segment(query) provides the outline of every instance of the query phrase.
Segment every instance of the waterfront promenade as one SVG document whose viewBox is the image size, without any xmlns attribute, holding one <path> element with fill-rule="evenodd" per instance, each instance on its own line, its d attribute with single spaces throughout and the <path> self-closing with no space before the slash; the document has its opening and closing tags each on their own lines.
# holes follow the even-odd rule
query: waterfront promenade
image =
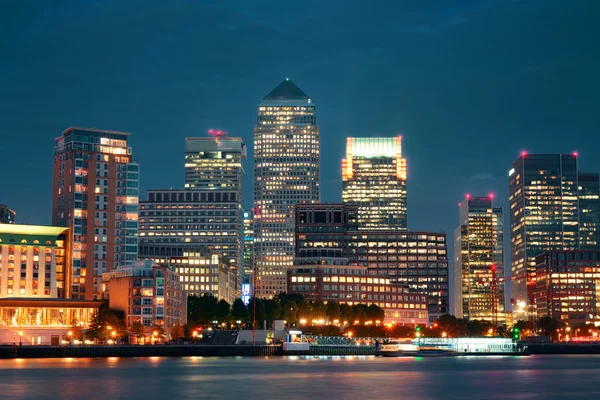
<svg viewBox="0 0 600 400">
<path fill-rule="evenodd" d="M 284 352 L 280 344 L 274 345 L 200 345 L 196 344 L 182 345 L 76 345 L 54 346 L 0 346 L 0 359 L 28 358 L 93 358 L 116 357 L 187 357 L 191 356 L 212 357 L 256 357 L 293 355 L 338 356 L 368 356 L 375 355 L 375 348 L 371 346 L 311 346 L 309 352 L 300 353 Z M 536 355 L 553 354 L 600 354 L 600 344 L 529 344 L 527 348 L 527 353 Z M 459 353 L 456 355 L 473 355 L 484 356 L 493 354 L 481 353 Z"/>
</svg>

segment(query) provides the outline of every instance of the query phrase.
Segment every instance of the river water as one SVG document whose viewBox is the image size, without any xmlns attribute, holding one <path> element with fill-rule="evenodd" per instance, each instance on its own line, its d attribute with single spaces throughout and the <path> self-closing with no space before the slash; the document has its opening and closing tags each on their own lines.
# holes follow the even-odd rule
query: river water
<svg viewBox="0 0 600 400">
<path fill-rule="evenodd" d="M 486 399 L 600 399 L 600 356 L 532 356 L 525 357 L 390 358 L 362 357 L 276 357 L 254 358 L 204 358 L 198 357 L 176 358 L 145 358 L 0 360 L 0 399 L 107 399 L 163 399 L 174 400 L 197 399 L 327 399 Z"/>
</svg>

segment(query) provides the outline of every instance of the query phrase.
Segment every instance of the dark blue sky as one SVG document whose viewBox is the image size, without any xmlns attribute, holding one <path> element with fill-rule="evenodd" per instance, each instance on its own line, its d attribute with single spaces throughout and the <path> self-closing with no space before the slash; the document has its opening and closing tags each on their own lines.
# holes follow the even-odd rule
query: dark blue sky
<svg viewBox="0 0 600 400">
<path fill-rule="evenodd" d="M 597 0 L 551 1 L 485 1 L 368 1 L 309 0 L 298 2 L 268 1 L 35 1 L 7 0 L 0 2 L 0 201 L 16 209 L 19 222 L 47 224 L 51 221 L 52 154 L 55 137 L 70 125 L 132 132 L 133 155 L 141 164 L 142 198 L 147 188 L 182 187 L 184 137 L 205 135 L 208 128 L 220 128 L 242 137 L 249 146 L 250 156 L 246 163 L 247 188 L 252 188 L 252 140 L 257 101 L 288 76 L 316 101 L 321 132 L 323 201 L 340 201 L 340 164 L 347 136 L 384 136 L 402 133 L 408 166 L 409 225 L 411 229 L 443 230 L 451 236 L 458 219 L 457 204 L 466 192 L 485 195 L 492 190 L 506 206 L 508 166 L 524 148 L 532 152 L 580 152 L 582 170 L 600 171 L 598 152 L 600 141 L 600 56 L 598 48 L 600 4 Z"/>
</svg>

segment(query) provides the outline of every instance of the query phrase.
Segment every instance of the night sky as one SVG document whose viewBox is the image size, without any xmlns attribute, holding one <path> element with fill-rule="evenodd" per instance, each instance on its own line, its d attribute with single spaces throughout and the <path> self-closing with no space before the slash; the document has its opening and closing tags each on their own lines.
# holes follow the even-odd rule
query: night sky
<svg viewBox="0 0 600 400">
<path fill-rule="evenodd" d="M 335 0 L 300 1 L 37 1 L 5 0 L 0 2 L 0 201 L 16 210 L 19 223 L 50 224 L 54 138 L 70 125 L 130 132 L 134 158 L 140 162 L 142 199 L 147 188 L 183 187 L 184 137 L 205 136 L 208 128 L 220 128 L 243 138 L 248 145 L 246 205 L 251 205 L 253 128 L 258 101 L 288 76 L 316 102 L 321 130 L 321 180 L 323 201 L 336 202 L 341 200 L 341 165 L 347 136 L 388 136 L 402 133 L 404 154 L 408 161 L 408 228 L 448 232 L 448 244 L 458 220 L 457 203 L 468 193 L 482 196 L 494 191 L 502 205 L 507 206 L 508 167 L 524 148 L 531 152 L 579 152 L 581 170 L 600 171 L 600 78 L 599 23 L 600 1 L 508 1 L 341 1 Z"/>
</svg>

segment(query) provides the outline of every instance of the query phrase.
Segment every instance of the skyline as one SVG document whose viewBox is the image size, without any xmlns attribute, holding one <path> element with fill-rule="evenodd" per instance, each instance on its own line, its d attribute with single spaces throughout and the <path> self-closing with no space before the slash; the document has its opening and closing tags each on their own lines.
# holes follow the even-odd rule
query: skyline
<svg viewBox="0 0 600 400">
<path fill-rule="evenodd" d="M 53 140 L 70 125 L 131 132 L 131 143 L 140 166 L 140 189 L 183 187 L 184 137 L 204 137 L 208 128 L 223 129 L 244 140 L 249 149 L 248 161 L 253 157 L 252 134 L 257 102 L 287 76 L 313 97 L 318 108 L 322 151 L 332 155 L 321 161 L 322 202 L 341 202 L 341 162 L 346 137 L 403 136 L 403 149 L 409 169 L 408 188 L 409 229 L 452 232 L 458 221 L 457 203 L 468 193 L 481 196 L 493 191 L 504 210 L 508 207 L 508 169 L 523 148 L 532 153 L 569 153 L 578 149 L 581 156 L 580 170 L 600 171 L 600 162 L 584 149 L 600 145 L 600 123 L 594 116 L 594 98 L 600 87 L 596 71 L 600 63 L 592 39 L 600 28 L 593 25 L 595 1 L 568 5 L 552 2 L 522 4 L 465 1 L 448 10 L 394 5 L 387 16 L 375 5 L 372 10 L 361 9 L 358 2 L 346 4 L 347 19 L 330 18 L 335 11 L 335 4 L 320 5 L 321 14 L 311 19 L 308 12 L 286 4 L 274 8 L 265 20 L 243 5 L 188 4 L 163 11 L 169 18 L 147 37 L 120 24 L 117 16 L 134 12 L 128 4 L 67 2 L 45 10 L 4 4 L 0 27 L 5 39 L 20 26 L 34 27 L 13 40 L 0 42 L 9 62 L 1 67 L 0 83 L 7 91 L 0 101 L 1 134 L 4 145 L 11 149 L 0 161 L 2 169 L 14 168 L 21 156 L 15 149 L 28 149 L 28 163 L 20 166 L 20 174 L 6 176 L 0 201 L 16 211 L 18 223 L 50 224 L 51 166 Z M 104 34 L 96 36 L 100 18 L 110 18 L 116 25 L 108 34 L 129 38 L 106 48 Z M 267 52 L 291 40 L 299 48 L 256 59 L 253 54 L 264 47 Z M 206 26 L 193 28 L 187 15 L 206 15 Z M 79 35 L 66 34 L 71 19 L 78 20 Z M 246 188 L 252 187 L 252 164 L 246 164 Z M 156 5 L 149 4 L 142 16 L 155 16 Z M 202 57 L 187 55 L 192 44 L 201 51 Z M 215 45 L 203 38 L 208 31 L 217 39 Z M 252 197 L 247 190 L 243 204 L 249 209 Z M 69 64 L 62 63 L 75 51 L 79 55 Z M 335 56 L 325 52 L 337 40 Z M 25 182 L 39 179 L 36 189 Z M 269 8 L 266 3 L 257 3 L 257 10 Z M 322 47 L 312 41 L 322 37 Z M 160 61 L 164 55 L 174 62 Z M 61 46 L 51 43 L 59 37 Z M 105 56 L 98 62 L 97 53 Z"/>
</svg>

